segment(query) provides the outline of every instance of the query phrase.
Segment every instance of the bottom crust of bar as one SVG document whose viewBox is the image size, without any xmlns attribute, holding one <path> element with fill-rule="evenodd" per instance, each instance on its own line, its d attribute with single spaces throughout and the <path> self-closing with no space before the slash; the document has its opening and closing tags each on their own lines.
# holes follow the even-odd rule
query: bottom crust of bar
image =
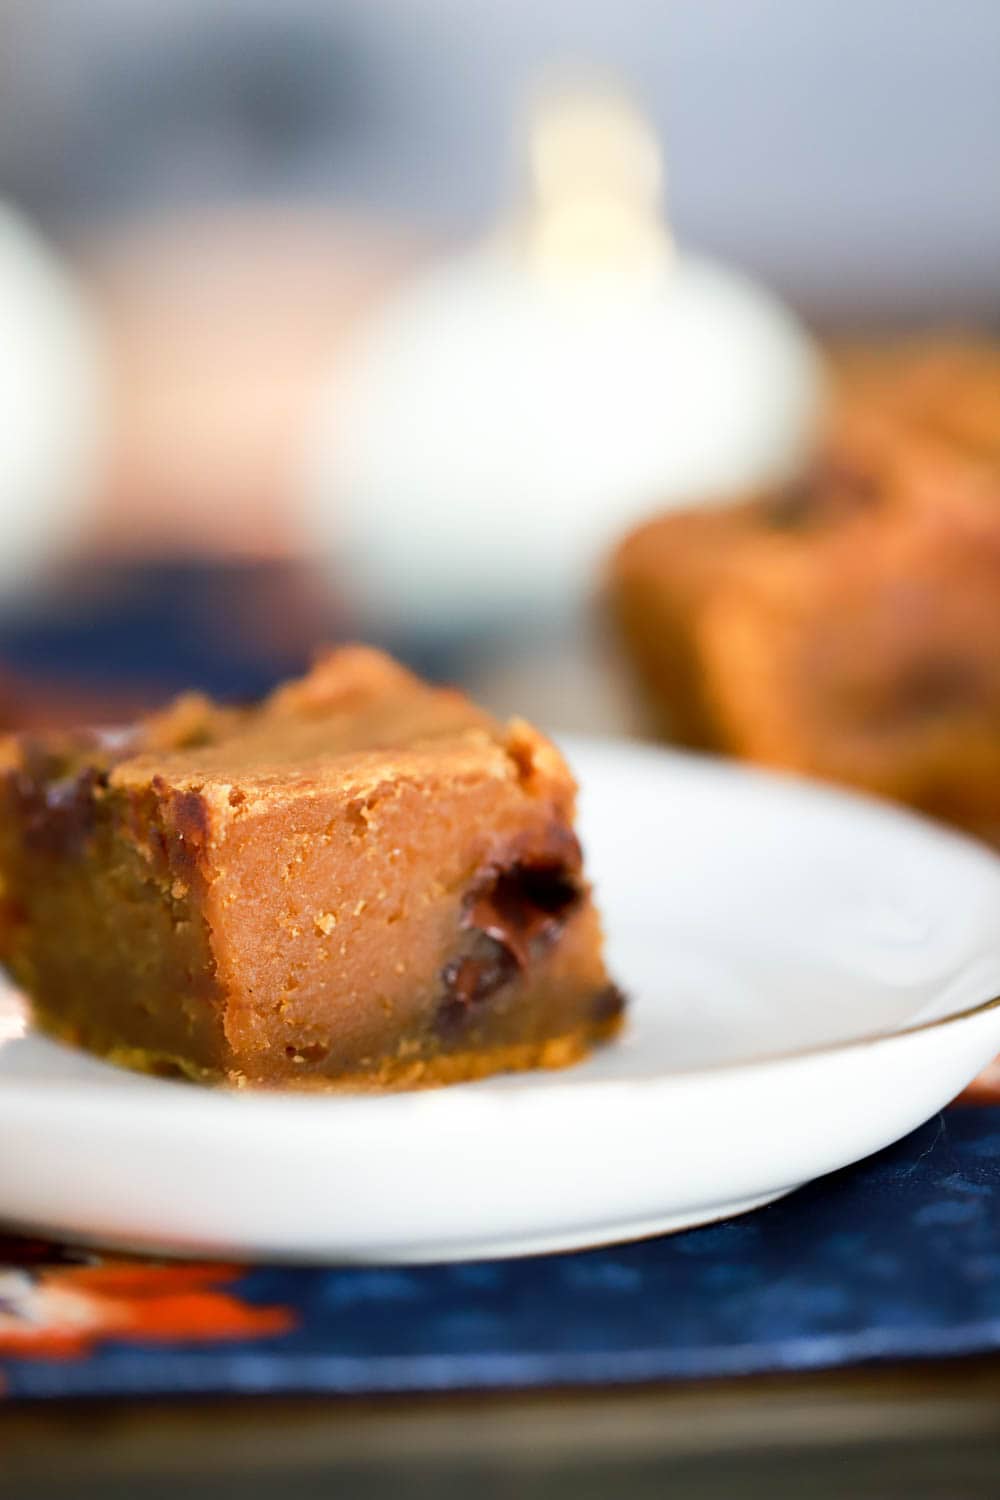
<svg viewBox="0 0 1000 1500">
<path fill-rule="evenodd" d="M 543 1040 L 460 1051 L 449 1051 L 422 1058 L 388 1056 L 374 1061 L 371 1068 L 356 1073 L 326 1077 L 311 1071 L 300 1078 L 286 1077 L 279 1082 L 249 1078 L 244 1073 L 206 1069 L 187 1058 L 125 1045 L 91 1034 L 84 1035 L 79 1026 L 46 1016 L 34 1007 L 34 1021 L 44 1033 L 119 1067 L 153 1076 L 238 1089 L 251 1088 L 268 1092 L 355 1093 L 399 1091 L 436 1087 L 479 1080 L 493 1075 L 538 1070 L 557 1070 L 577 1064 L 595 1047 L 613 1040 L 623 1028 L 624 1015 L 618 1014 Z"/>
</svg>

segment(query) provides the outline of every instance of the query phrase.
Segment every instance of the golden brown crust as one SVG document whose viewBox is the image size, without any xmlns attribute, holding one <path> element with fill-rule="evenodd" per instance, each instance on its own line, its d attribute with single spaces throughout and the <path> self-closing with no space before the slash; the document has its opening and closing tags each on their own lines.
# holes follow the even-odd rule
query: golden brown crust
<svg viewBox="0 0 1000 1500">
<path fill-rule="evenodd" d="M 619 1009 L 615 1014 L 537 1042 L 512 1043 L 488 1049 L 449 1052 L 426 1058 L 386 1057 L 375 1068 L 331 1078 L 306 1072 L 292 1085 L 301 1092 L 373 1093 L 431 1088 L 480 1080 L 492 1075 L 537 1070 L 556 1071 L 580 1063 L 595 1047 L 612 1042 L 622 1031 L 625 1011 Z M 83 1046 L 117 1065 L 153 1076 L 242 1089 L 252 1082 L 237 1069 L 226 1071 L 198 1066 L 189 1057 L 126 1046 L 109 1039 L 105 1044 L 98 1035 L 67 1024 L 61 1017 L 51 1018 L 39 1014 L 39 1024 L 54 1037 L 75 1046 Z M 289 1088 L 288 1082 L 283 1079 L 269 1087 Z M 254 1086 L 268 1088 L 268 1083 L 257 1080 Z"/>
</svg>

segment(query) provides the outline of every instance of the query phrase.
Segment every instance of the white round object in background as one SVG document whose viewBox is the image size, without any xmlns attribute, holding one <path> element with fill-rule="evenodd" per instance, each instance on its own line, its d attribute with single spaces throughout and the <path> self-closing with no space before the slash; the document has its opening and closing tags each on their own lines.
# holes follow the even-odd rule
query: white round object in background
<svg viewBox="0 0 1000 1500">
<path fill-rule="evenodd" d="M 20 589 L 71 539 L 82 518 L 83 507 L 94 480 L 101 428 L 103 392 L 97 337 L 81 295 L 55 255 L 14 211 L 0 202 L 0 596 Z"/>
<path fill-rule="evenodd" d="M 595 581 L 604 555 L 625 528 L 657 507 L 701 502 L 775 479 L 795 467 L 813 436 L 820 403 L 819 362 L 802 327 L 776 299 L 734 270 L 675 251 L 660 209 L 662 170 L 659 143 L 630 101 L 612 88 L 588 84 L 543 95 L 530 118 L 525 152 L 530 188 L 526 206 L 486 243 L 432 272 L 384 311 L 350 359 L 340 364 L 321 404 L 307 452 L 308 525 L 319 547 L 338 558 L 339 583 L 350 590 L 362 621 L 421 635 L 572 620 Z"/>
<path fill-rule="evenodd" d="M 309 521 L 315 542 L 336 556 L 363 616 L 409 630 L 452 630 L 530 612 L 562 619 L 592 588 L 603 554 L 626 527 L 658 507 L 701 502 L 777 478 L 798 464 L 815 431 L 821 384 L 817 356 L 791 313 L 742 275 L 699 257 L 677 257 L 662 282 L 593 274 L 559 284 L 527 267 L 514 247 L 498 245 L 470 254 L 431 275 L 383 314 L 367 340 L 331 382 L 312 433 L 308 464 Z"/>
</svg>

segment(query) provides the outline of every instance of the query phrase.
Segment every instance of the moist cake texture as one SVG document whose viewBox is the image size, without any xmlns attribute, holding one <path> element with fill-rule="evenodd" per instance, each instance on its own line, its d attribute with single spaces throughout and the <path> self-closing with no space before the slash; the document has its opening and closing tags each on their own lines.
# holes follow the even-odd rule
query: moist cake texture
<svg viewBox="0 0 1000 1500">
<path fill-rule="evenodd" d="M 0 748 L 0 936 L 4 961 L 30 997 L 42 1027 L 125 1065 L 233 1084 L 378 1088 L 448 1083 L 504 1070 L 568 1064 L 619 1029 L 623 1001 L 604 970 L 599 925 L 573 829 L 575 787 L 555 746 L 522 720 L 501 726 L 456 691 L 430 687 L 375 650 L 352 646 L 325 655 L 306 678 L 281 687 L 259 707 L 235 710 L 191 694 L 125 732 L 10 737 Z"/>
</svg>

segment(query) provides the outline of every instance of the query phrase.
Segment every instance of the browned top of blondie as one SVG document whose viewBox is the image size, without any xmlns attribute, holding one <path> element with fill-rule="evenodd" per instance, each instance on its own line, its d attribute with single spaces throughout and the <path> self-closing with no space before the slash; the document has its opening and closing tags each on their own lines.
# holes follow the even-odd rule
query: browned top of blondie
<svg viewBox="0 0 1000 1500">
<path fill-rule="evenodd" d="M 500 724 L 455 689 L 430 686 L 377 650 L 358 645 L 325 651 L 305 678 L 279 687 L 258 706 L 224 707 L 199 694 L 184 694 L 163 710 L 121 730 L 91 730 L 11 737 L 0 744 L 0 772 L 27 774 L 36 783 L 77 784 L 83 775 L 96 776 L 107 790 L 136 791 L 152 785 L 179 791 L 196 791 L 213 803 L 249 808 L 257 797 L 339 790 L 351 795 L 395 777 L 418 779 L 430 765 L 449 776 L 490 775 L 521 780 L 533 792 L 550 791 L 571 805 L 573 789 L 564 765 L 554 748 L 525 723 Z"/>
<path fill-rule="evenodd" d="M 847 405 L 838 414 L 834 429 L 810 465 L 790 483 L 754 494 L 730 497 L 725 503 L 655 516 L 624 537 L 612 559 L 612 576 L 620 582 L 665 574 L 694 601 L 730 562 L 744 567 L 748 548 L 758 557 L 814 555 L 817 548 L 844 539 L 862 542 L 873 527 L 881 531 L 917 526 L 950 527 L 972 517 L 996 537 L 1000 478 L 997 469 L 979 449 L 954 446 L 929 429 L 905 426 L 881 412 Z"/>
<path fill-rule="evenodd" d="M 866 408 L 1000 464 L 1000 342 L 984 338 L 939 335 L 873 344 L 849 344 L 834 352 L 836 395 L 849 407 Z"/>
</svg>

